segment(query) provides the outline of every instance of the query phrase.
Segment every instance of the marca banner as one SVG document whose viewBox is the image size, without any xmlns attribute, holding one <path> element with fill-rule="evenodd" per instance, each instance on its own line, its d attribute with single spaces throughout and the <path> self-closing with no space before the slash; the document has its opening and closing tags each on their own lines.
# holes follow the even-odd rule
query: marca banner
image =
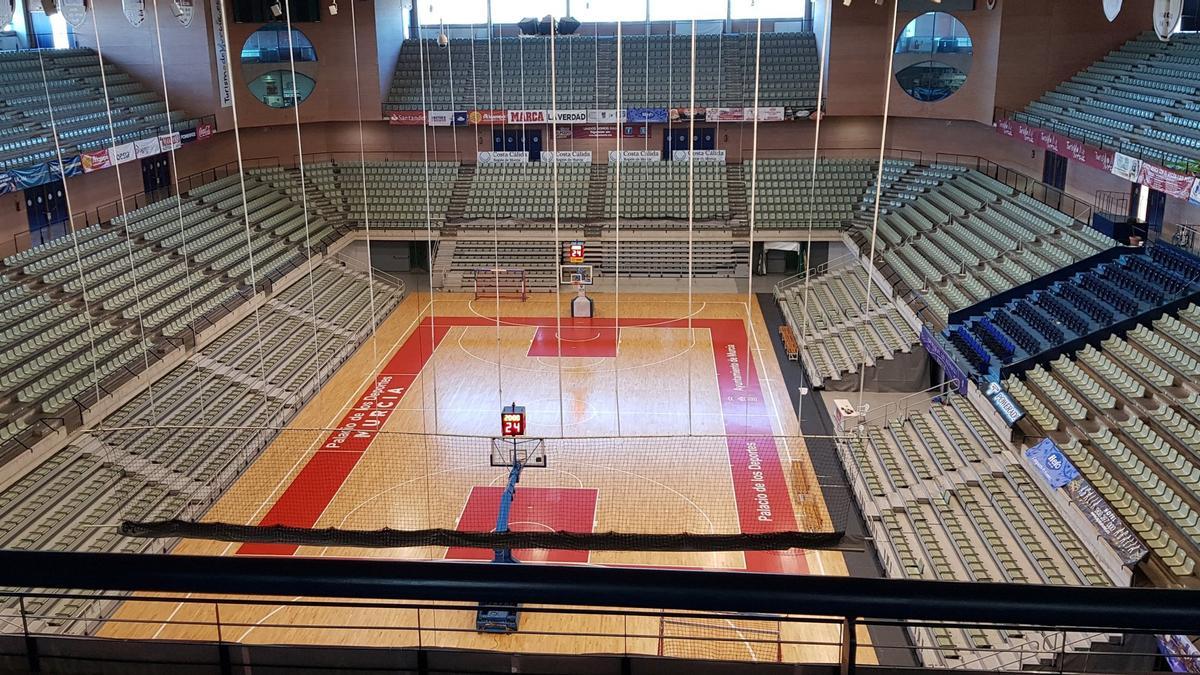
<svg viewBox="0 0 1200 675">
<path fill-rule="evenodd" d="M 1039 128 L 1012 119 L 1004 118 L 996 121 L 995 127 L 998 133 L 1056 153 L 1103 171 L 1111 171 L 1114 163 L 1114 153 L 1109 150 L 1100 149 L 1051 131 Z"/>
<path fill-rule="evenodd" d="M 11 22 L 13 17 L 13 0 L 0 0 L 0 26 L 4 26 Z M 0 182 L 0 190 L 4 186 Z"/>
<path fill-rule="evenodd" d="M 1200 673 L 1200 651 L 1188 636 L 1178 635 L 1156 635 L 1159 647 L 1172 672 L 1181 673 Z"/>
<path fill-rule="evenodd" d="M 737 122 L 744 121 L 746 108 L 715 107 L 713 108 L 708 108 L 706 112 L 706 120 L 710 122 Z"/>
<path fill-rule="evenodd" d="M 210 4 L 210 12 L 214 43 L 214 53 L 216 65 L 216 79 L 218 86 L 221 106 L 227 108 L 233 106 L 232 97 L 231 80 L 228 74 L 229 70 L 229 59 L 228 46 L 224 38 L 223 25 L 223 0 L 212 0 Z"/>
<path fill-rule="evenodd" d="M 109 156 L 109 152 L 107 148 L 101 150 L 86 152 L 81 155 L 82 169 L 86 173 L 108 168 L 112 165 Z"/>
<path fill-rule="evenodd" d="M 619 152 L 619 158 L 621 162 L 655 162 L 660 161 L 662 157 L 659 151 L 624 150 Z M 608 160 L 609 164 L 618 162 L 618 151 L 610 150 L 608 153 Z"/>
<path fill-rule="evenodd" d="M 588 110 L 579 110 L 562 110 L 554 111 L 548 120 L 560 124 L 576 124 L 588 122 Z"/>
<path fill-rule="evenodd" d="M 595 124 L 614 124 L 623 118 L 616 109 L 593 109 L 587 111 L 587 122 Z"/>
<path fill-rule="evenodd" d="M 675 161 L 687 161 L 690 155 L 696 162 L 715 162 L 724 163 L 726 160 L 726 151 L 722 149 L 720 150 L 696 150 L 692 151 L 682 150 L 674 150 L 671 158 Z"/>
<path fill-rule="evenodd" d="M 572 137 L 578 139 L 608 139 L 615 138 L 617 134 L 617 127 L 614 125 L 577 125 L 569 128 L 571 132 Z"/>
<path fill-rule="evenodd" d="M 109 149 L 110 160 L 113 165 L 119 165 L 136 159 L 134 143 L 126 143 L 120 145 L 114 146 Z"/>
<path fill-rule="evenodd" d="M 58 0 L 59 10 L 66 22 L 76 28 L 81 27 L 86 19 L 86 14 L 87 8 L 84 0 Z"/>
<path fill-rule="evenodd" d="M 467 122 L 472 125 L 495 124 L 503 124 L 507 122 L 507 111 L 499 109 L 490 109 L 486 110 L 470 110 L 467 114 Z"/>
<path fill-rule="evenodd" d="M 644 124 L 622 124 L 622 138 L 647 138 L 650 136 L 648 125 Z"/>
<path fill-rule="evenodd" d="M 985 391 L 986 396 L 1008 426 L 1011 427 L 1026 415 L 1026 412 L 998 382 L 990 382 Z"/>
<path fill-rule="evenodd" d="M 775 122 L 784 120 L 784 108 L 780 106 L 772 106 L 766 107 L 760 106 L 757 110 L 757 121 L 762 122 Z M 753 121 L 755 118 L 755 108 L 751 107 L 746 107 L 743 112 L 744 118 L 748 121 Z"/>
<path fill-rule="evenodd" d="M 966 395 L 968 388 L 968 380 L 966 375 L 930 330 L 926 326 L 922 326 L 920 334 L 920 341 L 928 353 L 943 369 L 946 380 L 955 382 L 958 393 Z"/>
<path fill-rule="evenodd" d="M 669 116 L 671 121 L 706 121 L 706 108 L 694 108 L 678 107 L 669 109 Z"/>
<path fill-rule="evenodd" d="M 529 162 L 529 157 L 528 152 L 522 151 L 480 151 L 477 156 L 477 162 L 480 164 L 523 164 Z"/>
<path fill-rule="evenodd" d="M 1117 152 L 1114 156 L 1113 164 L 1111 168 L 1111 173 L 1131 182 L 1136 182 L 1141 168 L 1142 161 L 1127 155 Z"/>
<path fill-rule="evenodd" d="M 421 126 L 425 125 L 425 112 L 417 110 L 394 110 L 389 112 L 388 117 L 390 125 L 396 125 Z"/>
<path fill-rule="evenodd" d="M 146 15 L 145 0 L 122 0 L 122 6 L 124 14 L 131 25 L 135 27 L 139 26 L 144 22 Z"/>
<path fill-rule="evenodd" d="M 164 153 L 173 150 L 178 150 L 179 146 L 183 145 L 183 141 L 179 140 L 179 132 L 178 131 L 168 134 L 164 134 L 158 137 L 158 144 Z"/>
<path fill-rule="evenodd" d="M 540 161 L 544 163 L 549 162 L 561 164 L 591 164 L 592 160 L 592 152 L 587 150 L 573 150 L 571 151 L 543 151 L 540 155 Z"/>
<path fill-rule="evenodd" d="M 1192 188 L 1196 181 L 1193 177 L 1175 172 L 1143 161 L 1137 175 L 1137 182 L 1176 198 L 1188 200 L 1192 193 Z"/>
<path fill-rule="evenodd" d="M 430 126 L 452 126 L 454 113 L 451 111 L 429 111 L 427 114 L 427 124 Z"/>
<path fill-rule="evenodd" d="M 623 121 L 634 123 L 666 123 L 668 120 L 668 112 L 666 108 L 627 108 Z"/>
<path fill-rule="evenodd" d="M 1101 536 L 1119 556 L 1123 563 L 1128 566 L 1135 565 L 1147 555 L 1148 549 L 1113 510 L 1106 500 L 1086 480 L 1079 478 L 1065 485 L 1065 491 L 1072 501 L 1097 528 Z"/>
<path fill-rule="evenodd" d="M 176 10 L 176 17 L 184 27 L 190 26 L 194 13 L 194 0 L 173 0 Z"/>
<path fill-rule="evenodd" d="M 548 120 L 548 116 L 545 110 L 507 110 L 507 124 L 535 124 L 546 123 Z"/>
<path fill-rule="evenodd" d="M 209 123 L 202 123 L 196 126 L 196 136 L 197 140 L 202 141 L 211 138 L 214 132 L 213 124 Z"/>
<path fill-rule="evenodd" d="M 1079 477 L 1078 471 L 1051 439 L 1047 438 L 1025 451 L 1026 456 L 1037 469 L 1050 486 L 1056 489 L 1064 486 Z"/>
</svg>

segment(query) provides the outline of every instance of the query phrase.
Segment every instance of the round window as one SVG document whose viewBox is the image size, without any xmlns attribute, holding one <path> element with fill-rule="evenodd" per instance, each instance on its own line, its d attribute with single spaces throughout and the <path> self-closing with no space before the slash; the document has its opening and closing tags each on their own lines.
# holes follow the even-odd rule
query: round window
<svg viewBox="0 0 1200 675">
<path fill-rule="evenodd" d="M 893 73 L 901 88 L 914 99 L 926 102 L 940 101 L 954 94 L 965 83 L 971 64 L 973 50 L 971 39 L 964 25 L 956 17 L 944 12 L 928 12 L 913 19 L 904 27 L 896 41 Z"/>
<path fill-rule="evenodd" d="M 250 91 L 258 101 L 272 108 L 288 108 L 303 103 L 311 94 L 316 86 L 317 64 L 317 54 L 308 38 L 300 31 L 294 28 L 289 32 L 286 26 L 280 23 L 271 23 L 263 26 L 250 35 L 242 49 L 240 58 L 243 77 Z"/>
</svg>

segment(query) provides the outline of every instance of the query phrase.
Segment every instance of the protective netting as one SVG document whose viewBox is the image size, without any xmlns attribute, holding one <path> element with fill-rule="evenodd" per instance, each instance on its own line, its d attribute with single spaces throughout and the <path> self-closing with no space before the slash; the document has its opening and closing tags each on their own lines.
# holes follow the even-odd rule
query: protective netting
<svg viewBox="0 0 1200 675">
<path fill-rule="evenodd" d="M 238 479 L 236 474 L 249 458 L 216 444 L 204 451 L 231 457 L 225 471 L 206 471 L 207 480 L 185 475 L 170 450 L 182 436 L 203 442 L 215 436 L 195 437 L 196 429 L 155 428 L 97 431 L 98 451 L 113 460 L 128 452 L 130 433 L 140 436 L 141 455 L 122 458 L 127 471 L 179 494 L 187 505 L 171 518 L 126 518 L 122 533 L 140 537 L 179 537 L 288 546 L 246 547 L 246 552 L 294 552 L 297 546 L 364 548 L 449 547 L 446 558 L 479 557 L 471 548 L 550 549 L 562 551 L 725 551 L 831 547 L 841 541 L 850 498 L 835 476 L 832 439 L 770 436 L 617 437 L 545 439 L 546 467 L 526 466 L 520 473 L 508 512 L 508 531 L 496 531 L 512 469 L 493 465 L 496 447 L 508 441 L 486 437 L 412 434 L 340 429 L 282 430 Z"/>
<path fill-rule="evenodd" d="M 660 619 L 659 656 L 704 660 L 782 662 L 781 622 L 777 619 L 761 618 L 749 619 L 731 614 L 729 618 L 689 617 L 664 617 Z"/>
</svg>

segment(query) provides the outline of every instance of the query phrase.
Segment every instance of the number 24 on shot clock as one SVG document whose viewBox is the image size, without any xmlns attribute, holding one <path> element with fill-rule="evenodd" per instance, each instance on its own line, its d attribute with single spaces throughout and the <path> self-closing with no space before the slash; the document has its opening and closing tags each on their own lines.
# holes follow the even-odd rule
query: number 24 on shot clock
<svg viewBox="0 0 1200 675">
<path fill-rule="evenodd" d="M 503 408 L 501 416 L 501 424 L 502 436 L 508 437 L 524 436 L 526 428 L 526 412 L 524 406 L 517 406 L 515 403 Z"/>
</svg>

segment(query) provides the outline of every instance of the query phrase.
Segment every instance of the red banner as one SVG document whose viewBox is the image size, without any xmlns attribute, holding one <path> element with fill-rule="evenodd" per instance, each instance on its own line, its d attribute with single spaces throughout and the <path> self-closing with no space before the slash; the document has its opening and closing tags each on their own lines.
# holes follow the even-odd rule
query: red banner
<svg viewBox="0 0 1200 675">
<path fill-rule="evenodd" d="M 82 168 L 85 173 L 88 173 L 102 169 L 108 168 L 111 164 L 109 153 L 107 149 L 82 153 L 81 158 Z"/>
<path fill-rule="evenodd" d="M 212 137 L 213 133 L 213 125 L 210 123 L 204 123 L 197 125 L 197 140 L 206 140 Z"/>
<path fill-rule="evenodd" d="M 1030 144 L 1056 153 L 1108 173 L 1113 165 L 1113 151 L 1094 147 L 1049 130 L 1034 127 L 1019 121 L 1004 118 L 995 122 L 997 132 L 1009 137 L 1018 139 Z"/>
<path fill-rule="evenodd" d="M 572 136 L 577 139 L 608 139 L 615 138 L 617 134 L 617 127 L 612 125 L 578 125 L 570 127 Z"/>
<path fill-rule="evenodd" d="M 1173 197 L 1186 200 L 1190 197 L 1193 185 L 1197 179 L 1190 176 L 1176 173 L 1172 171 L 1143 161 L 1138 173 L 1138 183 L 1152 188 Z"/>
<path fill-rule="evenodd" d="M 499 109 L 489 109 L 485 110 L 470 110 L 468 113 L 468 123 L 472 125 L 495 124 L 505 124 L 507 121 L 507 110 Z"/>
<path fill-rule="evenodd" d="M 416 110 L 402 110 L 398 111 L 389 111 L 389 125 L 408 125 L 423 126 L 425 123 L 425 115 L 424 111 Z"/>
</svg>

